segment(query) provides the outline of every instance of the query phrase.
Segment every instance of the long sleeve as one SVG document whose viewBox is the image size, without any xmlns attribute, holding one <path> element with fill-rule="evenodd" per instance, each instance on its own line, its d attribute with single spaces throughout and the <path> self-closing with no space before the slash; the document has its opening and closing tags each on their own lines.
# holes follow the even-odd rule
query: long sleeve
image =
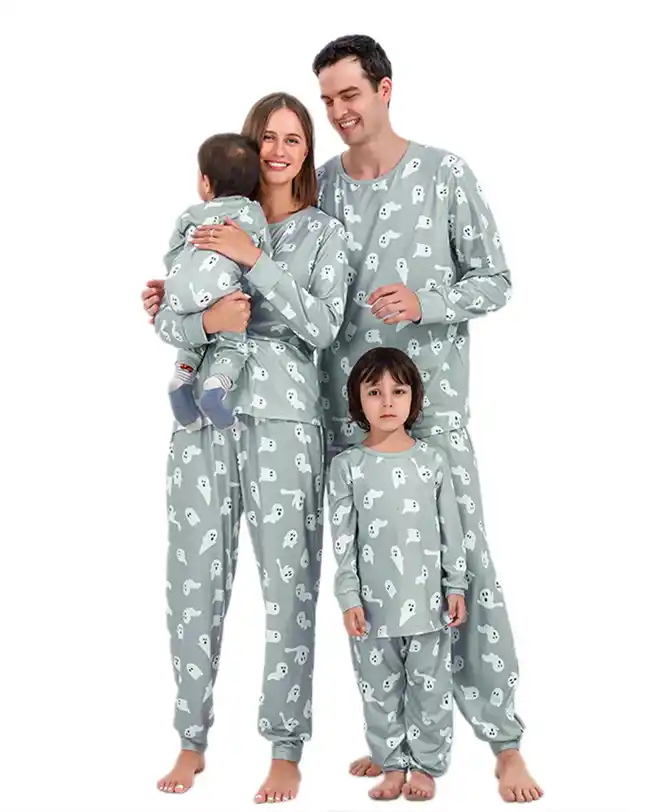
<svg viewBox="0 0 650 812">
<path fill-rule="evenodd" d="M 317 253 L 307 289 L 298 284 L 291 272 L 263 252 L 256 264 L 244 276 L 274 307 L 294 333 L 316 349 L 325 349 L 333 342 L 342 324 L 347 294 L 346 274 L 347 268 L 346 241 L 341 233 L 340 225 L 336 223 L 327 226 Z"/>
<path fill-rule="evenodd" d="M 328 495 L 331 530 L 337 566 L 334 580 L 336 597 L 342 612 L 358 606 L 362 606 L 360 581 L 357 572 L 358 543 L 357 539 L 358 525 L 358 517 L 354 502 L 349 470 L 345 458 L 348 455 L 344 452 L 333 459 L 330 467 Z"/>
<path fill-rule="evenodd" d="M 440 520 L 440 530 L 443 547 L 441 558 L 441 565 L 445 574 L 442 581 L 447 594 L 457 594 L 464 595 L 467 587 L 466 566 L 465 554 L 462 545 L 463 533 L 459 511 L 449 463 L 441 454 L 436 454 L 436 460 L 438 467 L 436 479 L 438 516 Z"/>
<path fill-rule="evenodd" d="M 159 337 L 167 343 L 180 349 L 190 350 L 209 343 L 211 339 L 206 335 L 203 325 L 203 313 L 181 314 L 175 313 L 169 305 L 165 293 L 158 312 L 154 318 L 154 328 Z"/>
<path fill-rule="evenodd" d="M 422 316 L 418 324 L 455 323 L 469 320 L 502 308 L 511 296 L 511 276 L 507 266 L 500 238 L 495 221 L 482 189 L 470 167 L 460 158 L 449 156 L 440 169 L 436 189 L 437 197 L 448 200 L 448 229 L 451 253 L 456 267 L 458 280 L 453 284 L 440 284 L 433 290 L 417 290 L 421 306 Z"/>
</svg>

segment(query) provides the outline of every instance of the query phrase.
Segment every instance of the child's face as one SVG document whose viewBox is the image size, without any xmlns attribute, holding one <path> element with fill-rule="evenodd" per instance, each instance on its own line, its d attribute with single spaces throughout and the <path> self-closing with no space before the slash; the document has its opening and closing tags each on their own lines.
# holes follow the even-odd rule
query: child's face
<svg viewBox="0 0 650 812">
<path fill-rule="evenodd" d="M 412 396 L 410 386 L 396 382 L 388 372 L 384 372 L 380 380 L 374 384 L 362 382 L 360 392 L 361 406 L 371 429 L 388 432 L 393 431 L 403 426 L 409 416 Z"/>
<path fill-rule="evenodd" d="M 201 173 L 200 168 L 197 171 L 197 191 L 201 200 L 204 202 L 210 201 L 214 196 L 212 192 L 209 180 L 206 176 Z"/>
</svg>

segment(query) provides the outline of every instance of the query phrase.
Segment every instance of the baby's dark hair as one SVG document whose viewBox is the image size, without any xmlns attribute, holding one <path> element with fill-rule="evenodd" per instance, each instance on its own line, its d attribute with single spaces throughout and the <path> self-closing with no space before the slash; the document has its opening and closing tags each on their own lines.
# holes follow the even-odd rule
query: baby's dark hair
<svg viewBox="0 0 650 812">
<path fill-rule="evenodd" d="M 239 134 L 225 133 L 212 136 L 204 141 L 198 152 L 198 162 L 201 173 L 208 177 L 214 197 L 235 196 L 251 197 L 259 182 L 260 165 L 259 148 L 253 140 Z"/>
<path fill-rule="evenodd" d="M 351 419 L 364 431 L 369 431 L 370 427 L 361 406 L 361 383 L 377 384 L 385 372 L 389 373 L 394 380 L 403 385 L 408 385 L 411 389 L 411 407 L 409 415 L 404 424 L 405 429 L 409 430 L 421 415 L 424 397 L 424 388 L 419 371 L 409 356 L 397 348 L 379 347 L 368 351 L 358 359 L 352 369 L 347 382 L 348 406 Z"/>
</svg>

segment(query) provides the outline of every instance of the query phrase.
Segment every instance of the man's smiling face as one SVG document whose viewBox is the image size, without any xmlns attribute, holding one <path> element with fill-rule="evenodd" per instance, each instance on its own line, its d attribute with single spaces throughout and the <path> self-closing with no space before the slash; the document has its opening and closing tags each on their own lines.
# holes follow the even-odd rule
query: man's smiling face
<svg viewBox="0 0 650 812">
<path fill-rule="evenodd" d="M 328 118 L 334 128 L 348 146 L 359 146 L 371 140 L 388 125 L 388 106 L 392 88 L 390 79 L 383 78 L 376 91 L 356 58 L 348 57 L 322 69 L 318 76 L 322 99 L 326 106 Z"/>
</svg>

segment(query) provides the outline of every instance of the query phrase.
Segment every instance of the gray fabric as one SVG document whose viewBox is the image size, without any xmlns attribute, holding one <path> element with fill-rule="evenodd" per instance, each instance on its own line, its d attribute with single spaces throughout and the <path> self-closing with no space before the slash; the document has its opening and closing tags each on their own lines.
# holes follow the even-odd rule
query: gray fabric
<svg viewBox="0 0 650 812">
<path fill-rule="evenodd" d="M 244 372 L 223 402 L 236 413 L 260 417 L 320 424 L 323 420 L 316 357 L 317 352 L 331 343 L 341 326 L 347 293 L 346 279 L 348 271 L 344 230 L 339 222 L 315 208 L 307 208 L 278 223 L 270 224 L 269 229 L 273 250 L 273 260 L 266 253 L 243 277 L 252 295 L 250 320 L 247 331 L 247 359 Z M 205 342 L 207 337 L 193 315 L 180 317 L 172 338 L 175 346 L 186 347 Z M 196 386 L 199 392 L 206 374 L 202 365 Z M 205 417 L 200 426 L 208 425 Z"/>
<path fill-rule="evenodd" d="M 453 730 L 453 701 L 449 635 L 447 631 L 427 633 L 413 637 L 393 637 L 386 639 L 374 639 L 350 640 L 356 679 L 363 702 L 366 737 L 372 760 L 386 771 L 415 769 L 437 777 L 445 773 L 449 765 Z"/>
<path fill-rule="evenodd" d="M 328 491 L 333 545 L 338 564 L 335 576 L 335 593 L 342 611 L 362 605 L 371 637 L 396 637 L 416 635 L 438 630 L 449 622 L 443 593 L 464 594 L 466 586 L 466 567 L 458 507 L 449 466 L 442 453 L 418 440 L 411 448 L 400 452 L 380 452 L 360 444 L 342 452 L 331 462 Z"/>
<path fill-rule="evenodd" d="M 173 344 L 181 335 L 178 331 L 179 317 L 186 314 L 201 318 L 204 311 L 221 298 L 242 288 L 242 274 L 238 265 L 226 257 L 216 252 L 197 249 L 190 241 L 198 225 L 215 225 L 223 223 L 226 217 L 238 223 L 251 237 L 257 246 L 270 251 L 270 241 L 266 219 L 260 205 L 241 196 L 229 196 L 189 206 L 177 219 L 164 260 L 167 271 L 163 301 L 154 321 L 156 331 L 163 339 Z M 176 367 L 190 368 L 196 374 L 205 357 L 204 367 L 207 374 L 224 373 L 234 382 L 244 366 L 246 355 L 246 335 L 242 333 L 219 333 L 210 346 L 205 342 L 198 348 L 178 350 Z"/>
<path fill-rule="evenodd" d="M 267 619 L 265 667 L 259 711 L 259 730 L 273 745 L 273 757 L 297 761 L 311 733 L 312 686 L 315 624 L 322 551 L 323 513 L 322 509 L 323 473 L 322 429 L 317 426 L 241 416 L 232 428 L 222 432 L 210 426 L 198 431 L 174 431 L 169 448 L 167 485 L 169 533 L 168 564 L 168 625 L 177 688 L 175 724 L 185 749 L 204 750 L 213 719 L 212 688 L 219 663 L 223 629 L 236 570 L 239 526 L 242 515 L 246 516 L 258 567 Z"/>
<path fill-rule="evenodd" d="M 344 446 L 363 440 L 363 431 L 349 422 L 344 388 L 350 368 L 363 353 L 374 346 L 385 345 L 400 348 L 411 357 L 420 369 L 426 392 L 421 428 L 437 434 L 466 425 L 468 417 L 469 333 L 467 321 L 504 306 L 510 294 L 510 278 L 495 221 L 473 172 L 463 159 L 443 151 L 411 142 L 402 160 L 391 172 L 373 181 L 353 180 L 344 173 L 339 155 L 317 170 L 320 179 L 319 204 L 325 211 L 342 220 L 347 231 L 349 261 L 351 268 L 348 302 L 343 326 L 337 339 L 323 355 L 321 362 L 328 443 Z M 366 298 L 379 286 L 401 282 L 418 294 L 422 311 L 421 323 L 401 322 L 387 326 L 372 314 Z"/>
</svg>

